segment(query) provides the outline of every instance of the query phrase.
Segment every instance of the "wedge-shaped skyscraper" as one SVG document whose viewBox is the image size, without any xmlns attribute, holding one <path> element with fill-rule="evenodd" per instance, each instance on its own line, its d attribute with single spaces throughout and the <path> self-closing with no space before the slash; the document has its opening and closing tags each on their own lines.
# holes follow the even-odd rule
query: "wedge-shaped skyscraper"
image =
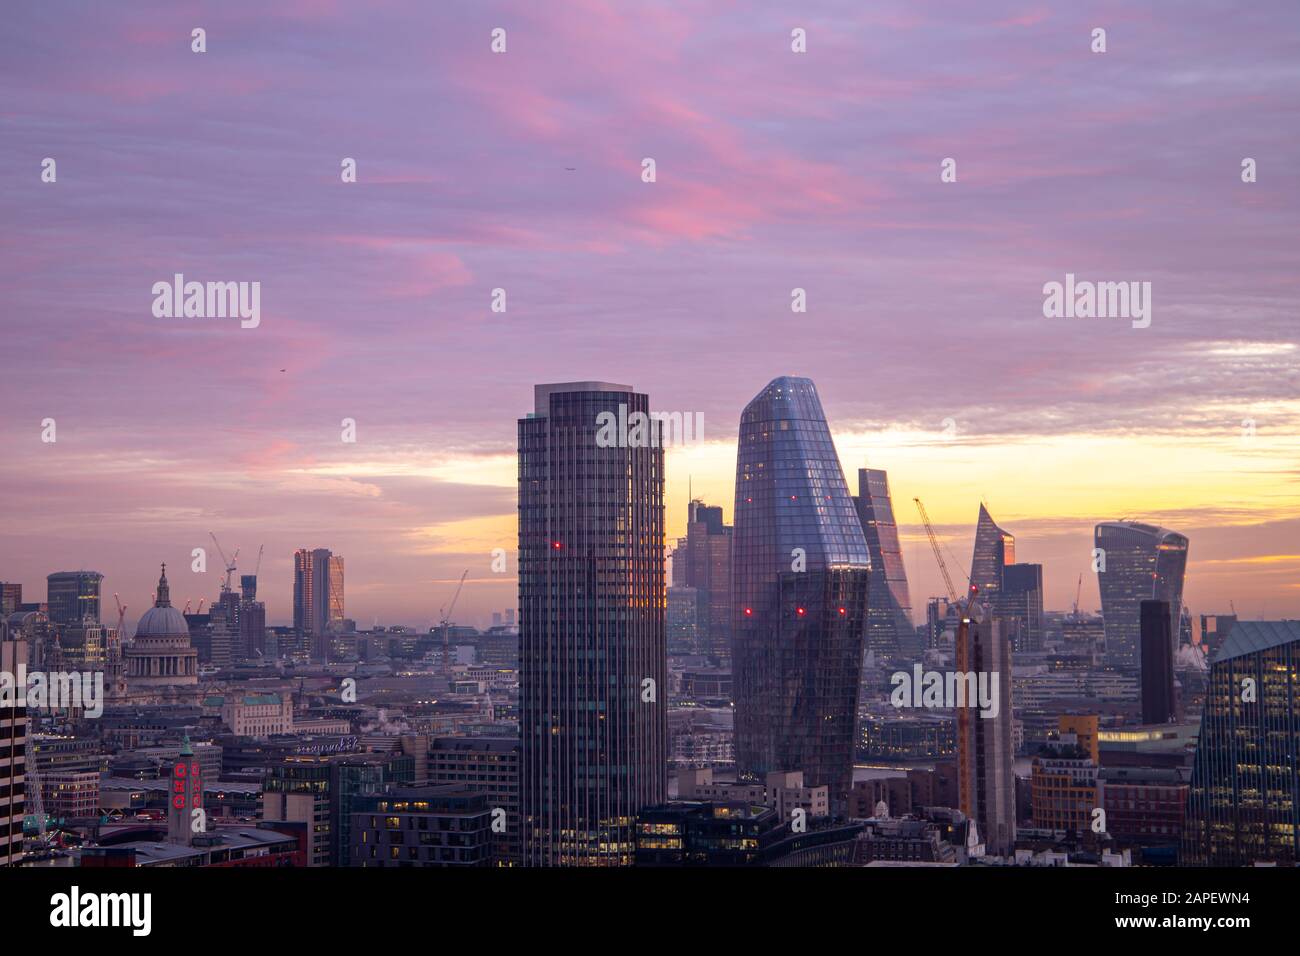
<svg viewBox="0 0 1300 956">
<path fill-rule="evenodd" d="M 772 380 L 742 411 L 739 434 L 733 540 L 733 665 L 737 767 L 740 775 L 761 779 L 767 772 L 802 771 L 807 786 L 828 785 L 833 807 L 842 805 L 851 786 L 858 686 L 861 670 L 871 564 L 862 527 L 846 483 L 813 381 L 805 378 L 783 377 Z"/>
<path fill-rule="evenodd" d="M 866 641 L 868 649 L 884 655 L 898 655 L 916 650 L 917 642 L 915 628 L 911 618 L 911 602 L 886 471 L 863 468 L 858 471 L 858 494 L 854 500 L 867 542 L 872 568 Z"/>
</svg>

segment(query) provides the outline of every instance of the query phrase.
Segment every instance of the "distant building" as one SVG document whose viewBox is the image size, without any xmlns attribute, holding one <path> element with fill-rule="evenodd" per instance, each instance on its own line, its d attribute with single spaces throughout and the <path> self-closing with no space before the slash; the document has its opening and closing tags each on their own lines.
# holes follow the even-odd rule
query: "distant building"
<svg viewBox="0 0 1300 956">
<path fill-rule="evenodd" d="M 697 603 L 695 616 L 696 651 L 722 663 L 730 660 L 732 623 L 731 589 L 732 527 L 723 524 L 721 507 L 706 505 L 698 499 L 688 503 L 687 534 L 678 540 L 672 563 L 673 589 L 684 588 L 693 590 Z"/>
<path fill-rule="evenodd" d="M 1182 592 L 1188 552 L 1188 540 L 1185 536 L 1166 529 L 1136 522 L 1102 522 L 1095 527 L 1094 540 L 1106 646 L 1105 661 L 1110 666 L 1136 671 L 1140 665 L 1140 605 L 1143 600 L 1163 600 L 1170 606 L 1170 634 L 1179 633 L 1182 604 Z"/>
<path fill-rule="evenodd" d="M 1180 862 L 1192 865 L 1239 866 L 1263 863 L 1300 864 L 1300 782 L 1296 765 L 1300 742 L 1300 621 L 1238 621 L 1212 662 L 1189 795 Z"/>
<path fill-rule="evenodd" d="M 853 842 L 862 829 L 862 823 L 810 825 L 799 833 L 771 807 L 739 801 L 717 802 L 679 801 L 642 809 L 636 820 L 636 865 L 648 867 L 710 867 L 847 865 L 852 852 Z"/>
<path fill-rule="evenodd" d="M 970 584 L 995 614 L 1000 607 L 1001 594 L 1004 587 L 1004 567 L 1015 563 L 1015 538 L 996 524 L 985 506 L 981 503 L 978 516 L 975 542 L 971 565 Z"/>
<path fill-rule="evenodd" d="M 284 693 L 247 694 L 234 692 L 226 695 L 222 705 L 221 721 L 236 736 L 265 737 L 275 734 L 289 734 L 294 732 L 294 714 L 292 698 Z"/>
<path fill-rule="evenodd" d="M 861 467 L 858 471 L 858 494 L 853 499 L 867 544 L 871 565 L 869 591 L 866 648 L 878 655 L 896 656 L 916 653 L 916 630 L 911 618 L 912 608 L 886 471 Z"/>
<path fill-rule="evenodd" d="M 700 608 L 700 595 L 696 588 L 673 585 L 667 589 L 666 620 L 666 631 L 667 651 L 668 655 L 691 655 L 701 653 Z"/>
<path fill-rule="evenodd" d="M 239 641 L 236 658 L 243 660 L 263 658 L 266 652 L 266 611 L 264 602 L 256 600 L 257 586 L 257 576 L 244 574 L 241 578 L 241 590 L 238 613 L 239 627 Z"/>
<path fill-rule="evenodd" d="M 299 549 L 294 556 L 293 625 L 297 633 L 311 636 L 311 655 L 314 660 L 328 660 L 330 634 L 341 629 L 345 614 L 343 557 L 332 554 L 328 549 Z"/>
<path fill-rule="evenodd" d="M 1004 566 L 1000 605 L 1003 617 L 1011 623 L 1010 639 L 1013 653 L 1034 653 L 1040 651 L 1043 645 L 1043 570 L 1041 564 L 1014 563 Z"/>
<path fill-rule="evenodd" d="M 147 610 L 138 621 L 133 643 L 124 649 L 125 677 L 129 696 L 137 701 L 177 700 L 198 694 L 198 656 L 190 642 L 189 626 L 183 614 L 170 603 L 168 583 L 163 565 L 154 607 Z"/>
<path fill-rule="evenodd" d="M 22 584 L 14 582 L 0 582 L 0 617 L 6 618 L 17 611 L 22 603 Z"/>
<path fill-rule="evenodd" d="M 987 675 L 998 675 L 997 693 L 999 697 L 996 716 L 983 716 L 977 706 L 966 706 L 964 722 L 959 710 L 957 732 L 959 776 L 959 809 L 976 822 L 990 855 L 1008 855 L 1013 851 L 1016 837 L 1016 818 L 1012 694 L 1012 669 L 1010 648 L 1002 619 L 991 616 L 987 604 L 978 598 L 971 602 L 964 655 L 959 647 L 958 660 L 966 662 L 959 670 Z"/>
<path fill-rule="evenodd" d="M 1174 690 L 1174 647 L 1171 626 L 1172 619 L 1168 602 L 1157 600 L 1143 600 L 1140 605 L 1140 615 L 1142 722 L 1149 725 L 1173 722 L 1176 716 L 1176 706 Z"/>
<path fill-rule="evenodd" d="M 1238 618 L 1235 614 L 1227 615 L 1200 615 L 1201 643 L 1207 659 L 1211 659 L 1229 635 Z"/>
<path fill-rule="evenodd" d="M 100 623 L 100 592 L 103 576 L 99 571 L 60 571 L 47 576 L 47 600 L 49 620 L 56 625 L 74 625 L 86 620 Z"/>
</svg>

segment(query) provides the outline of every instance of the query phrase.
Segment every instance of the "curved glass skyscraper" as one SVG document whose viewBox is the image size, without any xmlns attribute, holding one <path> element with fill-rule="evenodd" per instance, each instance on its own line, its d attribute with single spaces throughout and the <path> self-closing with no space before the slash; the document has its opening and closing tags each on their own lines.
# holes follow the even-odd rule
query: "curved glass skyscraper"
<svg viewBox="0 0 1300 956">
<path fill-rule="evenodd" d="M 851 786 L 858 686 L 860 679 L 871 563 L 862 529 L 839 462 L 814 384 L 807 378 L 781 377 L 770 382 L 742 411 L 739 434 L 733 540 L 733 661 L 737 769 L 742 776 L 760 778 L 768 772 L 803 771 L 806 786 L 828 785 L 833 805 L 842 804 Z"/>
<path fill-rule="evenodd" d="M 1099 523 L 1095 528 L 1095 548 L 1100 550 L 1098 578 L 1105 635 L 1107 665 L 1137 670 L 1139 663 L 1140 631 L 1140 605 L 1145 599 L 1169 602 L 1171 617 L 1171 634 L 1179 635 L 1182 604 L 1182 594 L 1189 542 L 1186 536 L 1166 529 L 1136 522 L 1119 521 Z"/>
<path fill-rule="evenodd" d="M 867 542 L 872 566 L 871 593 L 866 641 L 868 650 L 887 656 L 906 654 L 916 649 L 915 628 L 911 618 L 911 603 L 886 472 L 878 469 L 861 468 L 858 472 L 859 495 L 854 499 Z"/>
</svg>

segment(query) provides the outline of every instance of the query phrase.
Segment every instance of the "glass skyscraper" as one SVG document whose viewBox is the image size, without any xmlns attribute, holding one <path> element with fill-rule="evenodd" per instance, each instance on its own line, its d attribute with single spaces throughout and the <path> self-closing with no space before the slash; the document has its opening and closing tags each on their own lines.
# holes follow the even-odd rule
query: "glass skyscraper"
<svg viewBox="0 0 1300 956">
<path fill-rule="evenodd" d="M 1099 562 L 1098 578 L 1105 634 L 1106 664 L 1136 671 L 1139 666 L 1140 642 L 1140 605 L 1143 600 L 1165 600 L 1170 606 L 1172 634 L 1179 634 L 1182 605 L 1182 594 L 1189 542 L 1184 535 L 1162 528 L 1135 522 L 1102 522 L 1095 527 L 1095 547 L 1103 553 L 1104 565 Z"/>
<path fill-rule="evenodd" d="M 311 652 L 313 659 L 327 660 L 331 633 L 340 630 L 345 614 L 344 591 L 344 565 L 342 556 L 334 555 L 329 549 L 299 549 L 294 556 L 293 626 L 298 633 L 311 636 Z"/>
<path fill-rule="evenodd" d="M 47 575 L 47 593 L 48 615 L 51 623 L 58 625 L 79 625 L 85 620 L 100 624 L 100 607 L 102 574 L 94 571 L 65 571 Z"/>
<path fill-rule="evenodd" d="M 814 384 L 807 378 L 781 377 L 770 382 L 742 411 L 739 433 L 733 541 L 733 664 L 737 771 L 743 778 L 760 779 L 768 772 L 803 771 L 806 786 L 828 785 L 833 807 L 844 805 L 852 780 L 858 685 L 861 673 L 871 563 L 862 527 L 847 487 Z"/>
<path fill-rule="evenodd" d="M 614 443 L 598 442 L 598 420 L 604 412 L 621 419 L 649 412 L 647 396 L 628 387 L 596 381 L 536 386 L 535 412 L 518 422 L 521 791 L 525 865 L 631 865 L 634 854 L 634 824 L 639 810 L 666 800 L 666 681 L 663 471 L 662 442 L 634 441 L 635 431 Z"/>
<path fill-rule="evenodd" d="M 701 500 L 691 500 L 688 505 L 687 534 L 678 540 L 673 556 L 673 587 L 692 590 L 698 603 L 695 614 L 696 642 L 697 651 L 722 664 L 729 662 L 731 650 L 731 580 L 732 527 L 723 524 L 722 507 L 705 505 Z"/>
<path fill-rule="evenodd" d="M 916 632 L 911 616 L 911 603 L 886 472 L 882 470 L 862 468 L 858 472 L 858 494 L 854 500 L 867 543 L 872 568 L 866 644 L 868 649 L 878 654 L 897 655 L 916 650 Z"/>
<path fill-rule="evenodd" d="M 1185 865 L 1238 866 L 1265 863 L 1294 866 L 1300 861 L 1300 621 L 1237 621 L 1211 664 L 1189 795 L 1180 862 Z"/>
<path fill-rule="evenodd" d="M 996 525 L 985 506 L 981 504 L 979 511 L 974 549 L 972 558 L 970 584 L 978 588 L 978 595 L 994 610 L 998 609 L 1003 587 L 1005 566 L 1015 563 L 1015 538 Z"/>
</svg>

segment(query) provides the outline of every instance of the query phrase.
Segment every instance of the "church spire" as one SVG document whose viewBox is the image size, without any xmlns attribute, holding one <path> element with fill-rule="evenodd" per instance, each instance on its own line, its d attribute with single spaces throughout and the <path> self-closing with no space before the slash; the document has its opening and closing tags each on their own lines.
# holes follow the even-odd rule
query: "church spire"
<svg viewBox="0 0 1300 956">
<path fill-rule="evenodd" d="M 155 607 L 170 607 L 169 588 L 165 572 L 165 563 L 163 563 L 158 588 L 155 604 Z"/>
</svg>

